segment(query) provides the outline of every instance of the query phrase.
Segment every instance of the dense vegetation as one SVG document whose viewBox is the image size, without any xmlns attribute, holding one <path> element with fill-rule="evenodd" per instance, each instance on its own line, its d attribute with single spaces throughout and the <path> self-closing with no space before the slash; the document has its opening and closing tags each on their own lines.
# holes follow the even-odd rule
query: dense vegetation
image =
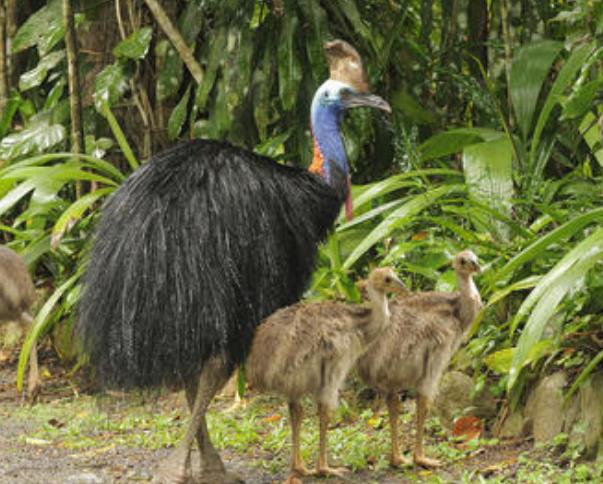
<svg viewBox="0 0 603 484">
<path fill-rule="evenodd" d="M 478 283 L 487 305 L 474 329 L 474 338 L 455 360 L 499 396 L 507 393 L 514 404 L 530 382 L 553 367 L 569 367 L 574 382 L 571 394 L 603 361 L 603 184 L 603 3 L 589 0 L 560 1 L 478 0 L 337 1 L 183 0 L 162 3 L 183 41 L 178 51 L 168 39 L 164 21 L 157 22 L 157 1 L 27 0 L 17 10 L 15 0 L 0 0 L 0 239 L 24 255 L 46 296 L 21 359 L 23 364 L 33 341 L 52 331 L 56 347 L 68 359 L 76 352 L 69 337 L 87 246 L 104 198 L 154 152 L 189 137 L 223 138 L 291 164 L 307 165 L 312 152 L 307 113 L 313 91 L 327 75 L 322 43 L 337 36 L 352 42 L 362 54 L 373 91 L 389 100 L 394 110 L 392 117 L 365 111 L 352 112 L 345 124 L 347 149 L 354 169 L 355 220 L 341 223 L 324 248 L 309 296 L 358 298 L 352 281 L 374 264 L 395 264 L 413 289 L 450 289 L 455 285 L 448 261 L 461 248 L 471 247 L 486 264 Z M 69 22 L 73 22 L 78 43 L 72 46 Z M 69 95 L 77 72 L 80 85 Z"/>
</svg>

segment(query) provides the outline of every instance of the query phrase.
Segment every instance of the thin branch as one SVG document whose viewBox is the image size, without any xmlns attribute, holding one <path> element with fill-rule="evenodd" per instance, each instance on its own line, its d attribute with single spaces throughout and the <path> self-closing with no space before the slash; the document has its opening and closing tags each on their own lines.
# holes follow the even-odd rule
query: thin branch
<svg viewBox="0 0 603 484">
<path fill-rule="evenodd" d="M 79 81 L 77 61 L 77 53 L 76 38 L 71 0 L 63 0 L 63 17 L 65 28 L 65 40 L 67 56 L 70 100 L 71 128 L 71 151 L 78 154 L 84 153 L 84 143 L 81 100 L 80 95 Z M 76 195 L 78 199 L 81 195 L 82 186 L 79 181 L 76 186 Z"/>
<path fill-rule="evenodd" d="M 510 79 L 511 75 L 512 53 L 512 40 L 510 27 L 509 8 L 508 0 L 500 0 L 501 23 L 502 27 L 504 45 L 505 61 L 505 70 L 507 85 L 507 94 L 508 114 L 510 123 L 513 124 L 511 94 L 510 96 L 511 83 Z"/>
<path fill-rule="evenodd" d="M 194 57 L 192 52 L 187 45 L 184 39 L 178 30 L 171 21 L 157 0 L 145 0 L 145 3 L 152 13 L 155 19 L 174 47 L 187 67 L 197 84 L 201 84 L 203 77 L 203 70 Z"/>
<path fill-rule="evenodd" d="M 0 113 L 3 112 L 8 101 L 9 86 L 8 81 L 7 60 L 6 37 L 6 12 L 3 1 L 0 0 Z"/>
</svg>

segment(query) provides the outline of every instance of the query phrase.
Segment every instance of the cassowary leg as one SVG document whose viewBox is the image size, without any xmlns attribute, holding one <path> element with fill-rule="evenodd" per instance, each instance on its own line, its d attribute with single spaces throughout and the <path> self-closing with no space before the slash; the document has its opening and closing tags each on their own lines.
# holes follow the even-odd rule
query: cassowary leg
<svg viewBox="0 0 603 484">
<path fill-rule="evenodd" d="M 240 480 L 227 475 L 219 455 L 211 443 L 208 433 L 205 417 L 206 411 L 214 395 L 224 384 L 229 377 L 222 359 L 214 357 L 205 364 L 198 380 L 195 384 L 188 385 L 186 398 L 193 402 L 191 406 L 191 421 L 184 437 L 179 445 L 157 470 L 154 482 L 174 484 L 180 484 L 186 482 L 191 446 L 196 438 L 199 443 L 202 465 L 202 471 L 201 482 L 240 482 Z M 196 392 L 191 391 L 196 387 Z"/>
<path fill-rule="evenodd" d="M 292 434 L 292 474 L 298 476 L 306 476 L 314 474 L 307 469 L 301 455 L 300 448 L 300 433 L 303 416 L 303 412 L 301 404 L 297 401 L 289 401 L 289 407 L 290 419 Z"/>
<path fill-rule="evenodd" d="M 398 427 L 398 421 L 400 406 L 400 402 L 398 393 L 387 395 L 387 403 L 390 427 L 391 445 L 390 464 L 395 467 L 410 464 L 410 461 L 401 454 L 399 446 Z"/>
<path fill-rule="evenodd" d="M 40 388 L 40 382 L 37 352 L 37 346 L 35 341 L 30 351 L 29 362 L 28 393 L 28 398 L 30 402 L 34 402 L 38 396 Z M 33 323 L 32 317 L 24 311 L 21 315 L 20 322 L 21 326 L 28 332 L 31 330 Z"/>
<path fill-rule="evenodd" d="M 426 457 L 424 454 L 423 443 L 425 420 L 431 403 L 427 397 L 419 394 L 417 398 L 416 425 L 416 439 L 413 459 L 416 464 L 419 465 L 430 468 L 437 467 L 441 465 L 440 461 Z"/>
<path fill-rule="evenodd" d="M 328 428 L 330 411 L 328 406 L 322 403 L 318 403 L 319 423 L 319 454 L 316 474 L 323 476 L 331 475 L 334 476 L 343 477 L 347 469 L 343 468 L 333 468 L 329 467 L 327 457 L 327 432 Z"/>
</svg>

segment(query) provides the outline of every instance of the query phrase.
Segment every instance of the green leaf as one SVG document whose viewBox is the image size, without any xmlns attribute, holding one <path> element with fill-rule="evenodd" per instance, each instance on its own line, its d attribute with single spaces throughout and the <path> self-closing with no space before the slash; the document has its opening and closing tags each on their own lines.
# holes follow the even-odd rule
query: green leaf
<svg viewBox="0 0 603 484">
<path fill-rule="evenodd" d="M 296 53 L 295 41 L 297 34 L 298 20 L 296 16 L 292 15 L 286 15 L 282 17 L 282 27 L 279 41 L 276 47 L 277 51 L 277 55 L 279 80 L 279 95 L 283 107 L 285 111 L 291 111 L 296 105 L 299 92 L 299 87 L 302 77 L 302 69 L 300 61 Z"/>
<path fill-rule="evenodd" d="M 44 55 L 49 51 L 48 47 L 53 43 L 53 39 L 58 36 L 62 38 L 64 31 L 62 21 L 62 15 L 61 0 L 50 0 L 47 5 L 41 8 L 28 17 L 28 18 L 18 30 L 13 39 L 12 48 L 12 54 L 17 53 L 35 45 L 42 45 L 45 47 L 39 54 Z"/>
<path fill-rule="evenodd" d="M 389 236 L 393 231 L 398 229 L 412 221 L 413 217 L 434 203 L 440 198 L 455 192 L 464 192 L 465 188 L 463 185 L 445 185 L 432 189 L 426 192 L 415 196 L 392 212 L 374 229 L 370 233 L 354 250 L 348 257 L 343 265 L 343 269 L 349 269 L 371 248 L 380 241 Z"/>
<path fill-rule="evenodd" d="M 585 116 L 581 122 L 579 128 L 585 141 L 591 149 L 600 166 L 603 167 L 603 135 L 595 117 L 593 113 L 589 112 Z"/>
<path fill-rule="evenodd" d="M 142 59 L 147 55 L 150 45 L 152 39 L 153 31 L 152 27 L 144 27 L 133 32 L 127 37 L 116 45 L 113 49 L 113 55 L 118 58 L 125 58 L 137 60 Z"/>
<path fill-rule="evenodd" d="M 221 65 L 225 58 L 227 41 L 227 28 L 220 28 L 214 37 L 208 57 L 207 64 L 202 82 L 197 89 L 195 100 L 196 105 L 200 110 L 205 109 L 209 94 L 211 91 L 215 83 L 219 66 Z"/>
<path fill-rule="evenodd" d="M 65 51 L 63 50 L 51 52 L 40 60 L 36 67 L 29 71 L 22 74 L 19 80 L 19 90 L 24 91 L 39 86 L 46 79 L 48 72 L 61 62 L 65 56 Z"/>
<path fill-rule="evenodd" d="M 512 166 L 513 151 L 511 143 L 506 137 L 466 147 L 463 151 L 463 166 L 469 194 L 473 199 L 507 216 L 511 215 L 513 191 Z M 508 228 L 503 224 L 496 221 L 491 217 L 489 222 L 504 238 L 508 238 Z M 480 227 L 481 221 L 474 219 L 475 226 Z"/>
<path fill-rule="evenodd" d="M 571 397 L 586 380 L 591 373 L 595 370 L 597 366 L 603 359 L 603 350 L 601 350 L 587 365 L 576 379 L 570 388 L 565 396 L 565 402 L 568 402 Z"/>
<path fill-rule="evenodd" d="M 20 95 L 15 91 L 9 98 L 4 110 L 0 115 L 0 138 L 4 136 L 9 130 L 12 124 L 13 118 L 23 101 Z"/>
<path fill-rule="evenodd" d="M 510 79 L 510 94 L 516 116 L 517 122 L 525 142 L 528 138 L 540 92 L 553 62 L 558 55 L 563 45 L 560 41 L 543 40 L 522 46 L 514 57 L 511 68 Z"/>
<path fill-rule="evenodd" d="M 403 114 L 407 118 L 414 123 L 422 125 L 432 125 L 438 123 L 438 118 L 437 114 L 424 108 L 414 97 L 404 90 L 402 88 L 391 95 L 389 99 L 393 109 Z"/>
<path fill-rule="evenodd" d="M 191 86 L 189 85 L 181 99 L 175 107 L 172 112 L 169 118 L 168 123 L 168 136 L 170 140 L 176 139 L 179 135 L 187 115 L 187 109 L 189 101 L 190 96 Z"/>
<path fill-rule="evenodd" d="M 99 198 L 103 197 L 113 192 L 115 188 L 103 188 L 87 194 L 83 196 L 72 204 L 64 211 L 56 222 L 51 233 L 51 248 L 54 249 L 57 247 L 65 233 L 69 231 L 77 222 L 82 216 L 84 212 L 90 208 L 93 204 L 97 202 Z"/>
<path fill-rule="evenodd" d="M 133 171 L 139 167 L 139 164 L 118 122 L 107 103 L 101 101 L 100 112 L 107 120 L 115 138 L 130 166 Z"/>
<path fill-rule="evenodd" d="M 312 73 L 313 80 L 317 84 L 321 83 L 327 76 L 327 68 L 323 50 L 323 46 L 328 37 L 328 16 L 318 0 L 298 0 L 297 3 L 310 28 L 310 32 L 306 36 L 305 45 L 307 55 Z"/>
<path fill-rule="evenodd" d="M 264 49 L 263 55 L 254 72 L 252 78 L 252 91 L 253 111 L 254 117 L 261 141 L 265 141 L 268 137 L 268 126 L 273 119 L 273 114 L 274 110 L 272 106 L 271 99 L 272 88 L 276 79 L 275 70 L 275 62 L 274 57 L 269 49 Z"/>
<path fill-rule="evenodd" d="M 490 354 L 484 358 L 484 362 L 488 367 L 491 370 L 501 375 L 505 375 L 511 370 L 514 357 L 516 353 L 516 348 L 506 348 Z M 530 349 L 528 356 L 522 366 L 526 366 L 532 362 L 537 361 L 545 355 L 549 353 L 554 349 L 554 343 L 550 340 L 544 340 L 536 342 Z"/>
<path fill-rule="evenodd" d="M 41 124 L 34 127 L 23 130 L 4 137 L 0 142 L 0 158 L 12 159 L 36 152 L 42 152 L 64 141 L 66 137 L 66 131 L 64 126 L 60 124 L 46 125 Z"/>
<path fill-rule="evenodd" d="M 483 361 L 489 369 L 499 374 L 506 374 L 510 370 L 512 361 L 513 355 L 515 348 L 506 348 L 501 350 L 497 351 L 486 356 Z"/>
<path fill-rule="evenodd" d="M 563 107 L 563 114 L 562 119 L 573 119 L 584 116 L 589 110 L 593 109 L 595 99 L 598 95 L 603 85 L 603 78 L 599 78 L 583 85 L 572 94 Z"/>
<path fill-rule="evenodd" d="M 93 96 L 96 110 L 102 114 L 103 106 L 105 103 L 110 107 L 114 106 L 117 101 L 121 98 L 128 88 L 128 79 L 124 69 L 124 65 L 118 62 L 106 67 L 96 76 L 95 85 L 95 90 Z"/>
<path fill-rule="evenodd" d="M 504 266 L 499 271 L 492 273 L 488 280 L 490 284 L 499 281 L 505 281 L 512 275 L 514 271 L 539 255 L 547 248 L 553 244 L 560 244 L 586 226 L 596 222 L 603 223 L 603 208 L 597 208 L 576 217 L 543 236 L 538 238 L 527 247 L 518 253 Z"/>
<path fill-rule="evenodd" d="M 158 72 L 156 89 L 158 98 L 162 100 L 170 98 L 178 93 L 181 85 L 184 73 L 184 68 L 182 60 L 176 51 L 166 39 L 157 42 L 156 53 L 160 67 L 157 71 Z M 184 11 L 180 17 L 178 23 L 178 28 L 187 45 L 194 50 L 194 43 L 204 23 L 204 2 L 191 1 L 186 3 Z M 218 36 L 212 33 L 212 39 L 211 43 L 214 49 Z M 207 74 L 205 73 L 203 80 L 204 83 Z"/>
<path fill-rule="evenodd" d="M 420 177 L 457 176 L 462 175 L 458 171 L 447 169 L 424 169 L 411 171 L 401 174 L 392 176 L 380 181 L 374 183 L 361 186 L 353 185 L 353 192 L 361 188 L 361 193 L 353 198 L 354 209 L 363 207 L 367 203 L 371 202 L 376 199 L 400 188 L 409 186 L 408 179 L 412 180 L 412 185 L 416 184 L 415 179 Z"/>
<path fill-rule="evenodd" d="M 511 325 L 510 332 L 514 331 L 523 317 L 529 313 L 529 317 L 518 340 L 516 353 L 513 358 L 512 366 L 509 372 L 508 389 L 512 388 L 516 381 L 520 370 L 525 364 L 531 348 L 541 339 L 545 327 L 555 312 L 560 302 L 597 263 L 603 259 L 603 229 L 599 228 L 567 253 L 540 281 L 520 307 Z"/>
<path fill-rule="evenodd" d="M 17 371 L 17 386 L 18 392 L 22 390 L 25 369 L 33 346 L 43 333 L 51 320 L 49 316 L 65 292 L 75 284 L 81 276 L 81 268 L 80 271 L 71 277 L 60 286 L 55 291 L 48 299 L 42 307 L 34 319 L 33 325 L 21 349 Z"/>
<path fill-rule="evenodd" d="M 536 154 L 539 148 L 541 136 L 547 121 L 554 107 L 559 100 L 560 96 L 567 87 L 572 81 L 576 74 L 582 67 L 588 58 L 596 48 L 596 42 L 594 41 L 590 44 L 586 44 L 576 48 L 565 62 L 554 83 L 546 99 L 538 117 L 532 138 L 529 157 L 530 161 L 530 166 L 534 166 L 536 158 Z"/>
<path fill-rule="evenodd" d="M 0 216 L 6 212 L 15 204 L 25 196 L 29 193 L 34 190 L 35 184 L 31 179 L 18 185 L 10 191 L 0 199 Z"/>
<path fill-rule="evenodd" d="M 419 146 L 422 161 L 426 161 L 458 153 L 468 146 L 505 137 L 505 133 L 485 128 L 458 128 L 434 135 Z"/>
</svg>

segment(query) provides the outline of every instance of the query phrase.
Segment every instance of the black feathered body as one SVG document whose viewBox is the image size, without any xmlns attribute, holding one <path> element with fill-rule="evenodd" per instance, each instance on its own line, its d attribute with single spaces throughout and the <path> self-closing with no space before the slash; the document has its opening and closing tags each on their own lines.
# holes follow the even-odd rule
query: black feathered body
<svg viewBox="0 0 603 484">
<path fill-rule="evenodd" d="M 138 170 L 113 194 L 104 207 L 91 252 L 80 308 L 78 327 L 93 364 L 105 384 L 124 387 L 176 384 L 198 374 L 208 357 L 219 355 L 232 367 L 246 359 L 255 328 L 261 320 L 279 308 L 296 302 L 301 296 L 313 271 L 318 244 L 325 238 L 339 211 L 345 193 L 339 194 L 319 177 L 300 169 L 284 166 L 266 158 L 223 142 L 196 140 L 180 144 L 156 156 Z"/>
</svg>

